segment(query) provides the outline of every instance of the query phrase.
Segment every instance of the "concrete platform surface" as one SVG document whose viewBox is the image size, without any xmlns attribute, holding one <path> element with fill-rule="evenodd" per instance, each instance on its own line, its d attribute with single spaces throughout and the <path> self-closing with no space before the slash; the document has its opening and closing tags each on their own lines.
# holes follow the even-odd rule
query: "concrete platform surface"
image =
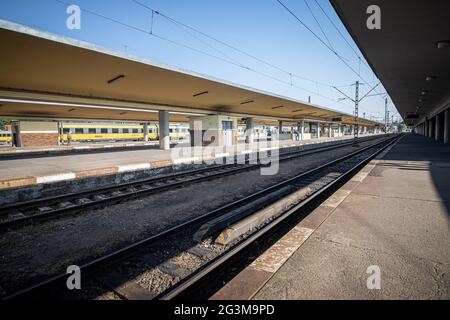
<svg viewBox="0 0 450 320">
<path fill-rule="evenodd" d="M 290 257 L 253 297 L 255 299 L 450 299 L 450 146 L 442 144 L 421 136 L 409 134 L 391 149 L 369 172 L 335 209 L 328 217 Z M 380 271 L 380 289 L 368 289 L 367 280 L 378 266 Z"/>
<path fill-rule="evenodd" d="M 33 158 L 13 159 L 0 159 L 0 189 L 15 188 L 37 184 L 68 180 L 79 178 L 98 176 L 108 174 L 127 171 L 132 171 L 164 166 L 165 165 L 170 166 L 174 160 L 180 162 L 192 160 L 188 157 L 175 160 L 173 158 L 171 150 L 162 150 L 152 147 L 144 150 L 112 150 L 109 152 L 78 153 L 74 154 L 52 155 Z M 350 139 L 354 136 L 346 136 L 344 137 L 325 139 L 326 138 L 298 142 L 285 140 L 279 142 L 280 148 L 290 147 L 332 141 Z M 254 152 L 259 149 L 260 144 L 256 143 L 249 147 Z"/>
</svg>

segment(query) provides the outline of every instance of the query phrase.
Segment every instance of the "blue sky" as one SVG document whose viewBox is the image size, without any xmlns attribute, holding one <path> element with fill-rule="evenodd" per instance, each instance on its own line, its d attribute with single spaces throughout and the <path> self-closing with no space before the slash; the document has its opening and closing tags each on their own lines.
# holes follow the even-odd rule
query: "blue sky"
<svg viewBox="0 0 450 320">
<path fill-rule="evenodd" d="M 336 102 L 341 95 L 329 85 L 337 86 L 349 95 L 354 97 L 354 87 L 349 85 L 357 80 L 363 81 L 296 20 L 275 0 L 137 0 L 169 17 L 192 27 L 280 68 L 285 72 L 269 66 L 172 22 L 158 14 L 153 15 L 153 34 L 177 43 L 170 42 L 94 15 L 90 11 L 140 29 L 150 31 L 152 12 L 130 0 L 0 0 L 0 18 L 24 24 L 47 31 L 98 44 L 119 51 L 244 85 L 305 101 L 311 96 L 312 103 L 353 114 L 353 103 L 349 101 Z M 368 84 L 361 87 L 362 95 L 377 82 L 375 75 L 364 63 L 360 64 L 354 50 L 362 56 L 327 0 L 306 0 L 333 47 Z M 303 0 L 282 0 L 286 5 L 319 36 L 326 42 L 324 35 Z M 384 115 L 384 103 L 381 96 L 366 98 L 361 104 L 360 115 L 372 116 L 381 119 Z M 67 5 L 60 1 L 81 6 L 81 30 L 70 30 L 66 27 Z M 348 46 L 321 10 L 320 5 L 352 46 L 353 50 Z M 390 113 L 398 114 L 390 100 Z M 234 64 L 251 68 L 258 72 L 250 71 Z M 380 86 L 376 90 L 381 93 L 385 90 Z M 289 73 L 296 75 L 292 77 L 292 87 Z"/>
</svg>

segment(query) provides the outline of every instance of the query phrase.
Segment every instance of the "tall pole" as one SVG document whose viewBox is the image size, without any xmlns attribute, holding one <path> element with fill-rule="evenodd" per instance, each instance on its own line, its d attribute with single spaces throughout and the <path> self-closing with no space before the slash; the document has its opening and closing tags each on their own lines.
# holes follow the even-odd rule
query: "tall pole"
<svg viewBox="0 0 450 320">
<path fill-rule="evenodd" d="M 358 138 L 359 130 L 358 121 L 359 103 L 359 81 L 356 81 L 355 88 L 355 101 L 354 120 L 355 124 L 354 137 L 354 145 L 358 145 Z"/>
<path fill-rule="evenodd" d="M 387 129 L 389 132 L 390 128 L 390 122 L 389 119 L 390 121 L 389 111 L 388 109 L 387 114 Z"/>
<path fill-rule="evenodd" d="M 387 133 L 388 123 L 388 106 L 387 108 L 388 104 L 387 97 L 385 99 L 385 133 Z"/>
</svg>

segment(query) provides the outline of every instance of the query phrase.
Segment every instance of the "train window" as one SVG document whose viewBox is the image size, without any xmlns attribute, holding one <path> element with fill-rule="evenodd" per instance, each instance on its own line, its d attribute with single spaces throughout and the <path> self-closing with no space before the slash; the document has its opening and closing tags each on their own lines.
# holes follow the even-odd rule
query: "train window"
<svg viewBox="0 0 450 320">
<path fill-rule="evenodd" d="M 96 129 L 94 128 L 89 128 L 88 131 L 89 134 L 96 134 Z"/>
<path fill-rule="evenodd" d="M 173 131 L 173 129 L 169 129 L 169 133 L 172 133 Z"/>
<path fill-rule="evenodd" d="M 115 128 L 113 128 L 112 131 L 113 134 L 118 134 L 119 133 L 119 129 Z"/>
<path fill-rule="evenodd" d="M 129 133 L 129 129 L 123 129 L 123 133 L 125 134 Z"/>
<path fill-rule="evenodd" d="M 83 129 L 81 128 L 75 128 L 75 134 L 83 134 Z"/>
<path fill-rule="evenodd" d="M 69 128 L 63 128 L 63 134 L 68 134 L 70 130 Z"/>
<path fill-rule="evenodd" d="M 139 129 L 132 129 L 132 133 L 139 133 Z"/>
<path fill-rule="evenodd" d="M 106 128 L 101 128 L 100 131 L 101 134 L 107 134 L 108 133 L 108 129 Z"/>
</svg>

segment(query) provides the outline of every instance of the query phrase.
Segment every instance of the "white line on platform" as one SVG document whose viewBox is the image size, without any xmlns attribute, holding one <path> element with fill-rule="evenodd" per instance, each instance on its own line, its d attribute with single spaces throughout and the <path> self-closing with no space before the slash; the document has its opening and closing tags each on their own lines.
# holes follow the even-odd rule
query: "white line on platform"
<svg viewBox="0 0 450 320">
<path fill-rule="evenodd" d="M 216 158 L 225 157 L 227 157 L 231 155 L 228 153 L 219 153 L 215 155 Z"/>
<path fill-rule="evenodd" d="M 271 147 L 269 148 L 263 148 L 259 149 L 259 152 L 262 152 L 270 150 L 275 150 L 280 148 L 278 147 Z"/>
<path fill-rule="evenodd" d="M 74 173 L 63 173 L 61 174 L 52 175 L 46 176 L 36 177 L 36 183 L 38 184 L 54 182 L 66 180 L 76 179 L 76 174 Z"/>
<path fill-rule="evenodd" d="M 118 168 L 118 172 L 135 171 L 137 170 L 148 169 L 150 168 L 150 163 L 142 163 L 138 164 L 123 165 L 116 167 Z"/>
<path fill-rule="evenodd" d="M 193 157 L 189 158 L 185 158 L 177 159 L 173 160 L 174 165 L 175 164 L 188 163 L 197 161 L 200 159 L 197 157 Z"/>
</svg>

